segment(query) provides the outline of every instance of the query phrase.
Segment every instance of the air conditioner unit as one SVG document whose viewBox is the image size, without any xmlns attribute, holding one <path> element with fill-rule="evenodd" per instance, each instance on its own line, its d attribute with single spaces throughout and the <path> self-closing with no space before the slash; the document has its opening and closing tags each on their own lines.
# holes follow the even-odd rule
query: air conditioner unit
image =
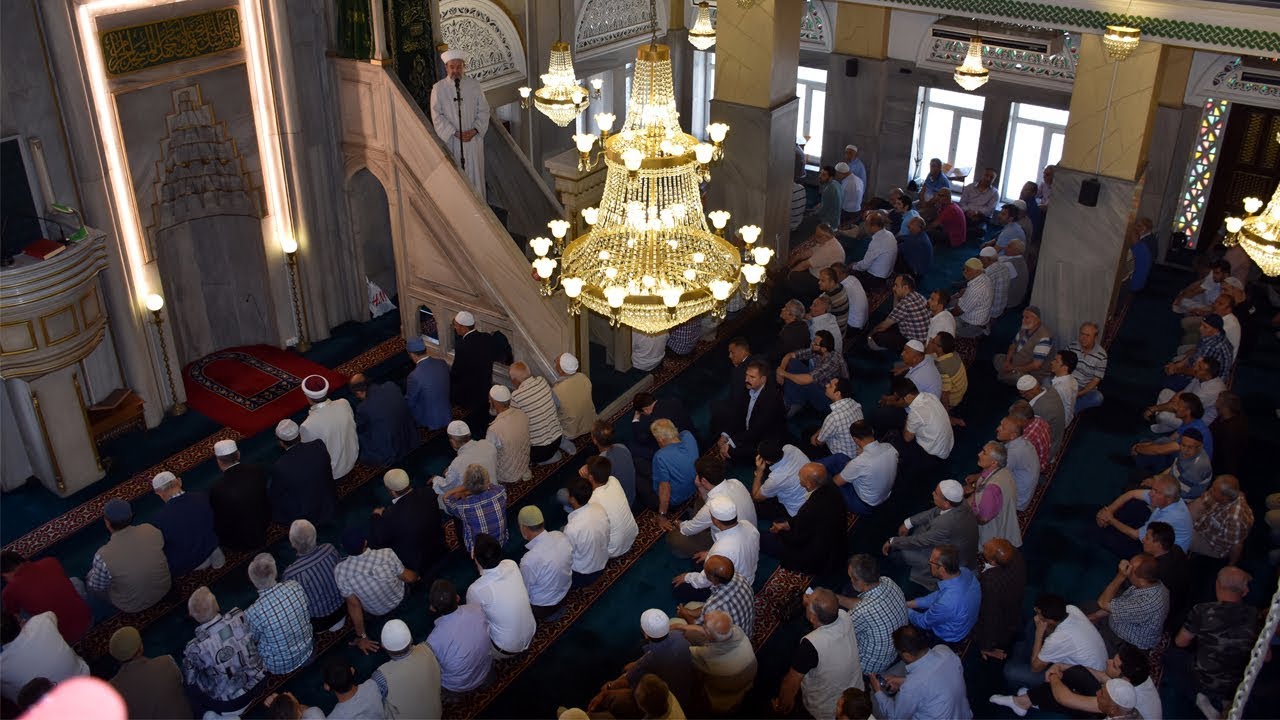
<svg viewBox="0 0 1280 720">
<path fill-rule="evenodd" d="M 1064 33 L 1060 31 L 1034 29 L 997 23 L 982 23 L 980 28 L 975 27 L 974 21 L 953 17 L 944 17 L 932 25 L 930 32 L 931 39 L 958 41 L 968 43 L 975 34 L 981 37 L 985 46 L 1048 55 L 1059 55 L 1064 49 Z"/>
<path fill-rule="evenodd" d="M 1275 59 L 1251 56 L 1241 56 L 1240 71 L 1241 69 L 1240 81 L 1265 85 L 1280 85 L 1280 61 Z"/>
</svg>

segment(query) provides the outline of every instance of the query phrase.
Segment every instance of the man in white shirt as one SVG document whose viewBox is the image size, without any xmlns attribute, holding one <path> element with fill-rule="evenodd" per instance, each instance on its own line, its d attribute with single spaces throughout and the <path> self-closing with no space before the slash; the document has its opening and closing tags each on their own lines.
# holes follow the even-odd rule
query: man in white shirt
<svg viewBox="0 0 1280 720">
<path fill-rule="evenodd" d="M 330 387 L 327 379 L 319 375 L 310 375 L 303 380 L 302 389 L 310 404 L 308 416 L 300 426 L 300 436 L 303 443 L 321 439 L 329 454 L 332 473 L 335 479 L 342 478 L 352 470 L 359 455 L 358 435 L 353 411 L 347 399 L 330 400 L 328 396 Z"/>
<path fill-rule="evenodd" d="M 858 221 L 858 217 L 861 212 L 865 187 L 864 180 L 851 172 L 850 165 L 844 162 L 840 162 L 835 166 L 836 176 L 842 187 L 842 205 L 841 224 L 842 228 L 850 227 Z"/>
<path fill-rule="evenodd" d="M 887 228 L 887 218 L 883 212 L 878 210 L 867 213 L 866 224 L 872 239 L 863 258 L 851 267 L 859 279 L 877 289 L 883 287 L 892 273 L 897 257 L 897 239 Z"/>
<path fill-rule="evenodd" d="M 952 295 L 946 290 L 940 289 L 930 293 L 927 302 L 927 307 L 931 315 L 928 325 L 927 340 L 931 340 L 940 332 L 948 332 L 954 337 L 956 333 L 956 318 L 948 309 Z"/>
<path fill-rule="evenodd" d="M 467 467 L 473 464 L 478 464 L 484 467 L 490 478 L 497 478 L 497 449 L 490 439 L 473 439 L 469 427 L 464 421 L 454 420 L 447 427 L 447 433 L 450 444 L 457 454 L 455 458 L 446 469 L 443 475 L 433 477 L 431 483 L 436 494 L 442 496 L 450 491 L 462 486 L 464 474 Z"/>
<path fill-rule="evenodd" d="M 570 510 L 563 532 L 573 546 L 572 570 L 573 574 L 572 587 L 584 587 L 596 581 L 602 573 L 609 559 L 609 516 L 601 505 L 591 502 L 593 490 L 589 482 L 579 477 L 568 480 L 567 487 Z"/>
<path fill-rule="evenodd" d="M 843 349 L 843 333 L 835 315 L 830 312 L 831 302 L 825 294 L 820 294 L 811 303 L 807 319 L 810 333 L 811 342 L 818 331 L 825 330 L 832 334 L 836 349 Z"/>
<path fill-rule="evenodd" d="M 19 692 L 26 683 L 42 676 L 55 684 L 79 675 L 89 675 L 89 666 L 66 642 L 60 633 L 56 615 L 51 611 L 36 615 L 23 622 L 16 615 L 5 611 L 0 624 L 3 648 L 0 658 L 4 670 L 0 682 L 0 693 L 7 700 L 15 703 Z"/>
<path fill-rule="evenodd" d="M 739 521 L 753 525 L 757 524 L 756 508 L 750 492 L 739 480 L 725 477 L 725 462 L 720 458 L 710 454 L 695 461 L 695 488 L 704 501 L 694 517 L 677 525 L 666 518 L 659 518 L 659 524 L 668 532 L 667 541 L 676 557 L 690 557 L 710 549 L 718 531 L 713 525 L 709 502 L 715 497 L 726 497 L 734 503 Z"/>
<path fill-rule="evenodd" d="M 466 598 L 468 604 L 475 603 L 481 607 L 488 622 L 494 657 L 500 659 L 522 653 L 528 648 L 536 629 L 536 623 L 520 569 L 514 561 L 502 558 L 502 548 L 496 539 L 486 534 L 480 534 L 475 539 L 473 557 L 481 576 L 468 587 Z"/>
<path fill-rule="evenodd" d="M 1066 424 L 1070 424 L 1074 416 L 1075 402 L 1078 392 L 1078 385 L 1074 376 L 1074 372 L 1078 363 L 1077 355 L 1071 350 L 1059 350 L 1050 361 L 1050 382 L 1061 398 L 1063 405 Z"/>
<path fill-rule="evenodd" d="M 930 393 L 920 392 L 909 378 L 897 377 L 891 381 L 891 394 L 906 406 L 906 422 L 901 434 L 892 437 L 891 442 L 898 451 L 904 477 L 917 477 L 922 473 L 927 474 L 940 467 L 949 456 L 954 444 L 954 436 L 949 415 L 939 399 Z"/>
<path fill-rule="evenodd" d="M 558 612 L 571 586 L 573 546 L 561 531 L 546 531 L 543 513 L 537 506 L 527 505 L 518 512 L 518 523 L 520 532 L 525 541 L 527 550 L 519 564 L 535 620 L 545 620 Z"/>
<path fill-rule="evenodd" d="M 1225 261 L 1219 260 L 1212 264 L 1209 272 L 1200 280 L 1192 282 L 1177 295 L 1172 304 L 1172 311 L 1179 314 L 1185 314 L 1210 307 L 1222 291 L 1221 284 L 1230 273 L 1230 265 Z"/>
<path fill-rule="evenodd" d="M 883 503 L 891 494 L 896 478 L 899 454 L 892 444 L 877 442 L 872 428 L 867 422 L 860 420 L 852 424 L 849 431 L 859 450 L 856 457 L 849 461 L 833 478 L 834 484 L 839 488 L 845 499 L 846 506 L 850 511 L 863 516 L 870 515 L 875 507 Z"/>
<path fill-rule="evenodd" d="M 598 505 L 606 511 L 609 529 L 608 552 L 610 558 L 617 558 L 627 553 L 631 548 L 638 534 L 638 526 L 631 511 L 625 492 L 617 478 L 612 476 L 612 462 L 604 456 L 597 455 L 589 458 L 586 463 L 580 470 L 580 476 L 589 482 L 592 488 L 590 503 Z"/>
<path fill-rule="evenodd" d="M 1227 389 L 1224 378 L 1219 375 L 1220 363 L 1216 358 L 1206 356 L 1198 359 L 1192 367 L 1192 381 L 1181 391 L 1195 394 L 1201 401 L 1204 413 L 1201 419 L 1206 425 L 1212 424 L 1218 416 L 1216 401 L 1219 395 Z M 1165 388 L 1158 394 L 1156 404 L 1148 407 L 1144 410 L 1144 418 L 1152 423 L 1150 428 L 1153 433 L 1166 434 L 1175 432 L 1182 424 L 1176 413 L 1176 399 L 1180 392 Z"/>
<path fill-rule="evenodd" d="M 738 521 L 736 506 L 728 497 L 716 497 L 709 501 L 713 525 L 716 529 L 715 540 L 710 550 L 693 556 L 694 561 L 701 564 L 709 557 L 718 556 L 729 559 L 738 574 L 742 575 L 749 585 L 754 582 L 760 551 L 760 534 L 753 524 Z M 707 600 L 712 583 L 704 571 L 681 573 L 673 579 L 674 593 L 678 603 Z"/>
<path fill-rule="evenodd" d="M 1106 671 L 1108 659 L 1107 648 L 1100 632 L 1078 607 L 1068 604 L 1060 595 L 1042 594 L 1036 598 L 1033 619 L 1036 632 L 1030 644 L 1024 641 L 1015 645 L 1004 669 L 1006 683 L 1011 687 L 1033 687 L 1045 681 L 1044 674 L 1052 665 L 1081 666 L 1100 672 Z"/>
<path fill-rule="evenodd" d="M 808 497 L 808 493 L 801 484 L 798 475 L 801 468 L 810 461 L 799 448 L 789 444 L 783 445 L 773 439 L 767 439 L 758 444 L 752 492 L 752 497 L 758 503 L 765 503 L 774 497 L 778 502 L 757 506 L 757 514 L 768 520 L 794 518 Z"/>
<path fill-rule="evenodd" d="M 665 357 L 669 333 L 647 334 L 633 329 L 632 334 L 632 366 L 647 373 L 659 366 Z"/>
</svg>

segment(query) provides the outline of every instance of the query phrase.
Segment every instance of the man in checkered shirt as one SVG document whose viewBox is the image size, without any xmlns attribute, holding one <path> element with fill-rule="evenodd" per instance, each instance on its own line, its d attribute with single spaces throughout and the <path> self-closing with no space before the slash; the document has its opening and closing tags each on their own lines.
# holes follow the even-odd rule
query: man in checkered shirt
<svg viewBox="0 0 1280 720">
<path fill-rule="evenodd" d="M 254 639 L 267 671 L 278 675 L 287 674 L 299 668 L 311 656 L 313 645 L 313 632 L 309 616 L 307 596 L 300 584 L 294 581 L 277 582 L 277 567 L 274 558 L 269 553 L 260 553 L 252 561 L 248 570 L 249 577 L 259 594 L 258 598 L 245 612 Z"/>
<path fill-rule="evenodd" d="M 754 619 L 754 596 L 752 586 L 745 577 L 736 571 L 732 560 L 716 554 L 707 559 L 704 568 L 705 575 L 711 582 L 711 594 L 703 606 L 697 609 L 691 609 L 683 605 L 677 607 L 677 614 L 691 624 L 699 623 L 712 611 L 722 611 L 729 615 L 735 625 L 739 626 L 749 638 L 752 634 Z"/>
<path fill-rule="evenodd" d="M 894 281 L 892 292 L 895 300 L 893 309 L 886 318 L 872 329 L 869 344 L 873 349 L 886 349 L 899 355 L 907 342 L 914 339 L 924 342 L 927 338 L 930 315 L 926 299 L 916 290 L 914 278 L 908 274 L 899 274 Z"/>
<path fill-rule="evenodd" d="M 504 487 L 490 483 L 488 471 L 482 465 L 472 464 L 465 469 L 462 486 L 447 493 L 442 498 L 446 512 L 455 517 L 462 527 L 464 544 L 469 554 L 473 550 L 475 537 L 480 534 L 487 534 L 498 540 L 500 545 L 505 545 L 508 536 L 506 522 L 507 497 Z"/>
<path fill-rule="evenodd" d="M 405 568 L 394 551 L 388 548 L 368 549 L 366 531 L 359 527 L 350 527 L 343 532 L 343 545 L 349 556 L 334 568 L 335 583 L 344 599 L 357 639 L 351 643 L 366 654 L 379 649 L 378 644 L 368 638 L 365 627 L 365 612 L 379 617 L 388 614 L 400 604 L 406 593 L 405 583 L 418 581 L 417 574 Z"/>
<path fill-rule="evenodd" d="M 856 634 L 860 665 L 864 673 L 873 674 L 883 672 L 898 660 L 892 637 L 894 631 L 908 623 L 906 603 L 902 590 L 892 579 L 879 575 L 877 559 L 867 554 L 858 554 L 851 557 L 848 564 L 848 575 L 857 597 L 838 596 L 840 606 L 848 611 Z"/>
</svg>

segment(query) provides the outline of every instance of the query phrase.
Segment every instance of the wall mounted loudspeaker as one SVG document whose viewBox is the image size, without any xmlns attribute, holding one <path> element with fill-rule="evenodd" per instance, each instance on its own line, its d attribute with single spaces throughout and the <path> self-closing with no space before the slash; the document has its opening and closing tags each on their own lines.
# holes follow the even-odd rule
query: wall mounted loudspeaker
<svg viewBox="0 0 1280 720">
<path fill-rule="evenodd" d="M 1082 181 L 1078 199 L 1079 205 L 1090 207 L 1097 207 L 1100 190 L 1100 182 L 1095 178 L 1089 178 Z"/>
<path fill-rule="evenodd" d="M 854 58 L 851 58 L 846 60 L 845 72 L 847 77 L 857 77 L 859 66 L 858 59 Z"/>
</svg>

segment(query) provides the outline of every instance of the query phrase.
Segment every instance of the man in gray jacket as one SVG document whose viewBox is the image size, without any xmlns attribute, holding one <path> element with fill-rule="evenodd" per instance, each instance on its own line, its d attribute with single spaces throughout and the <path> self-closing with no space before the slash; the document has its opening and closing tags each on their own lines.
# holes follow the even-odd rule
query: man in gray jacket
<svg viewBox="0 0 1280 720">
<path fill-rule="evenodd" d="M 977 566 L 978 522 L 971 509 L 965 501 L 963 484 L 949 478 L 939 483 L 932 493 L 934 507 L 907 518 L 899 528 L 897 536 L 884 542 L 882 553 L 887 556 L 894 555 L 911 569 L 911 580 L 931 591 L 937 590 L 938 580 L 930 574 L 930 558 L 933 547 L 945 544 L 957 546 L 962 565 L 974 570 Z"/>
</svg>

